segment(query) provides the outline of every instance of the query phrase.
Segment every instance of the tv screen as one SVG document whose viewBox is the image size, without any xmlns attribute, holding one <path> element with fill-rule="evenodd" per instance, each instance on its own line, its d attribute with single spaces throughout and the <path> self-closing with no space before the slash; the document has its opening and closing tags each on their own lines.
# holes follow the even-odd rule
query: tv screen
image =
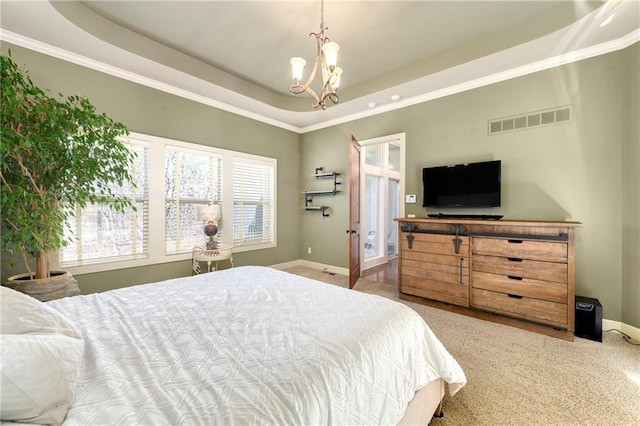
<svg viewBox="0 0 640 426">
<path fill-rule="evenodd" d="M 499 207 L 501 199 L 501 160 L 455 165 L 423 168 L 423 207 Z"/>
</svg>

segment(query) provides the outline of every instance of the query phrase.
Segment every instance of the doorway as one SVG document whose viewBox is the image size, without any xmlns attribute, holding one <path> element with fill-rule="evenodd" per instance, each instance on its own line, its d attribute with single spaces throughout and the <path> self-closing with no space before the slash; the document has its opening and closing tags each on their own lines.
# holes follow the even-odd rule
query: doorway
<svg viewBox="0 0 640 426">
<path fill-rule="evenodd" d="M 403 133 L 359 142 L 362 146 L 361 165 L 361 205 L 360 210 L 362 223 L 361 256 L 363 273 L 367 270 L 386 265 L 398 257 L 398 239 L 397 224 L 393 219 L 404 215 L 404 204 L 400 202 L 404 197 L 404 149 L 405 135 Z"/>
</svg>

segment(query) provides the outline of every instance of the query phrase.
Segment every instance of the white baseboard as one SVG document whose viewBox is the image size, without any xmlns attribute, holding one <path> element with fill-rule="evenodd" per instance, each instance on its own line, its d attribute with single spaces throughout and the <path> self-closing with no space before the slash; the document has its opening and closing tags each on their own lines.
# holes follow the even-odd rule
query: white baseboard
<svg viewBox="0 0 640 426">
<path fill-rule="evenodd" d="M 293 260 L 295 261 L 291 261 L 277 264 L 269 265 L 269 267 L 276 269 L 281 270 L 297 266 L 302 266 L 302 264 L 300 260 Z"/>
<path fill-rule="evenodd" d="M 624 323 L 618 321 L 614 321 L 605 319 L 603 319 L 602 325 L 603 331 L 612 329 L 616 329 L 630 336 L 634 342 L 640 342 L 640 329 Z"/>
<path fill-rule="evenodd" d="M 302 259 L 298 259 L 298 260 L 277 264 L 269 266 L 275 269 L 284 269 L 297 266 L 303 266 L 323 271 L 325 271 L 342 275 L 349 275 L 348 268 L 342 268 L 335 266 L 331 265 L 323 264 Z"/>
</svg>

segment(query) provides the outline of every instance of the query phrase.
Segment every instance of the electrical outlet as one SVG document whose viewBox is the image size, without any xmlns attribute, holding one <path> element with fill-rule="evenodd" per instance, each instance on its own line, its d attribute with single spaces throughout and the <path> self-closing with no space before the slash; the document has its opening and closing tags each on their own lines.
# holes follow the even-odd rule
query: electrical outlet
<svg viewBox="0 0 640 426">
<path fill-rule="evenodd" d="M 308 254 L 311 254 L 312 252 L 312 247 L 309 246 L 307 250 Z"/>
</svg>

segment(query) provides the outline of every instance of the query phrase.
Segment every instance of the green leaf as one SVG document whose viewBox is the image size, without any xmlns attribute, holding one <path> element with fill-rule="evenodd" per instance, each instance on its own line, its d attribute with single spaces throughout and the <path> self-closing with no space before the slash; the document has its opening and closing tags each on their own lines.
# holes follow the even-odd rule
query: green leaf
<svg viewBox="0 0 640 426">
<path fill-rule="evenodd" d="M 111 186 L 135 185 L 129 171 L 135 157 L 118 138 L 128 134 L 126 127 L 99 113 L 86 97 L 75 95 L 65 97 L 59 93 L 57 100 L 33 84 L 26 71 L 21 71 L 13 61 L 10 52 L 8 56 L 0 56 L 1 87 L 0 94 L 0 177 L 0 199 L 2 203 L 2 249 L 9 251 L 22 251 L 26 254 L 33 255 L 59 248 L 66 244 L 64 237 L 64 222 L 76 205 L 84 207 L 89 203 L 107 203 L 114 197 L 118 206 L 134 208 L 133 202 L 127 198 L 115 196 Z"/>
</svg>

